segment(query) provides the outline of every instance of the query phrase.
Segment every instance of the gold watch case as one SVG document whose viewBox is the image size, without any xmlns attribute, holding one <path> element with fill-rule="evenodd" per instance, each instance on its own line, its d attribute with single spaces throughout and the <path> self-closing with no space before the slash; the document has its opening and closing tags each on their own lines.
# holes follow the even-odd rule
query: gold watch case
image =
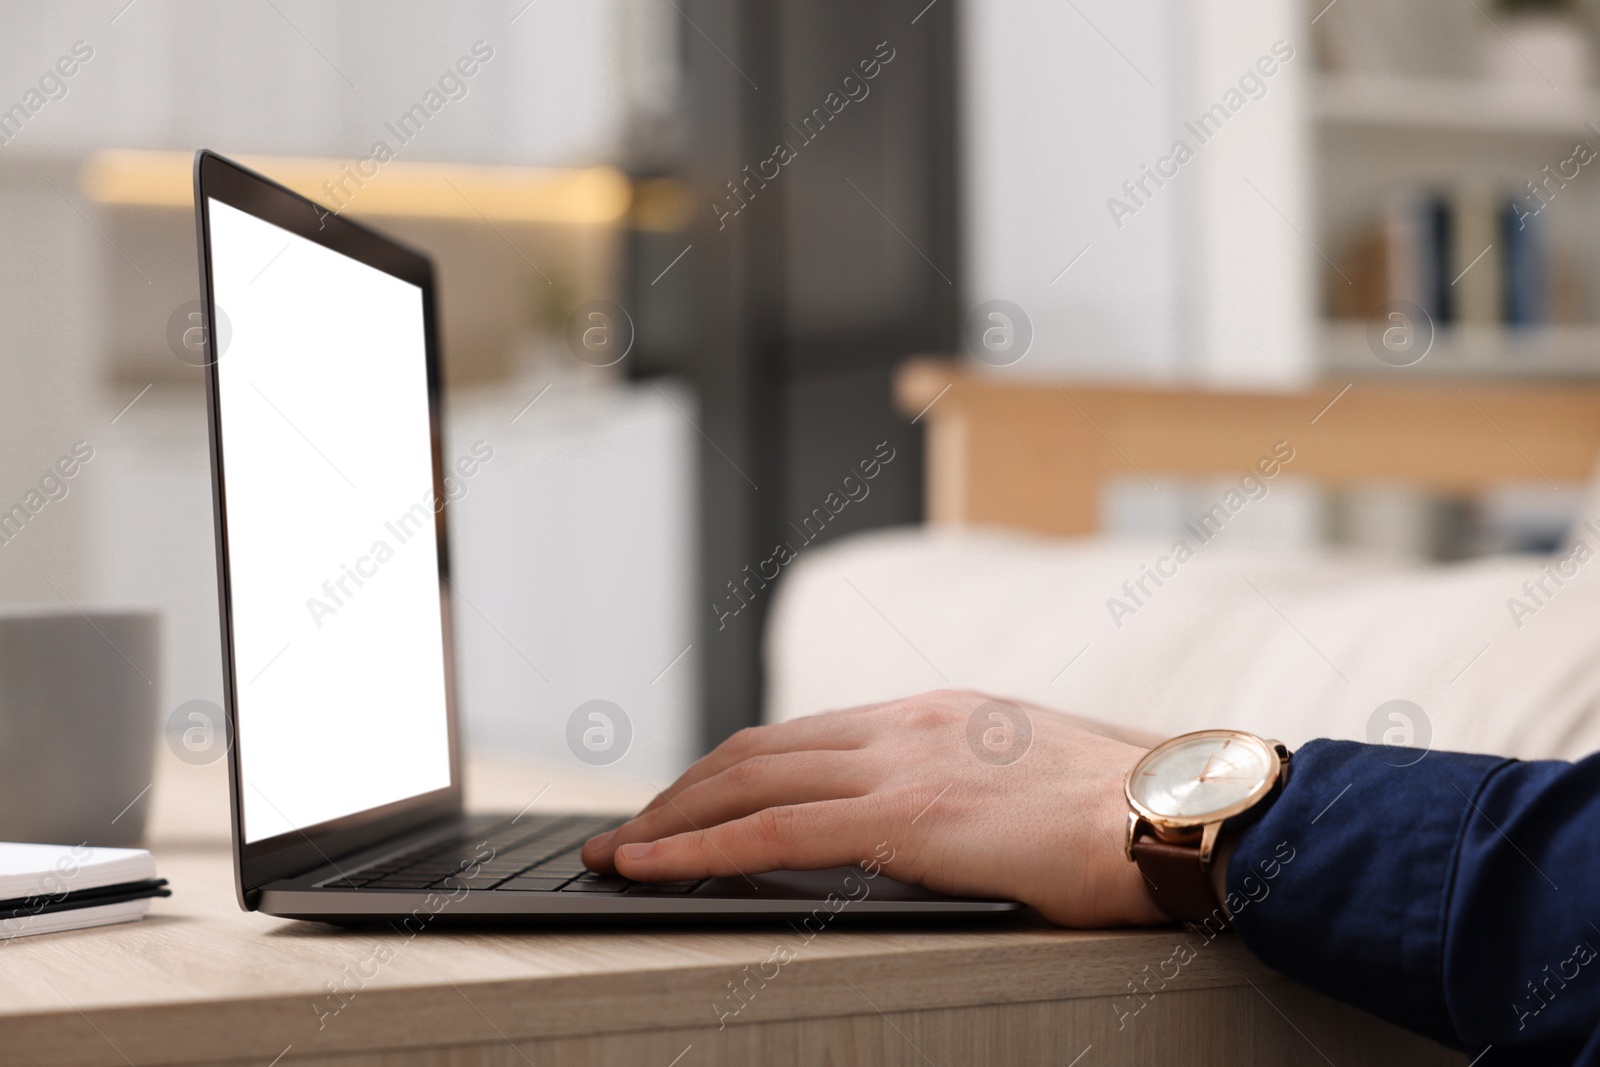
<svg viewBox="0 0 1600 1067">
<path fill-rule="evenodd" d="M 1217 729 L 1190 732 L 1170 739 L 1152 749 L 1124 774 L 1124 791 L 1129 809 L 1124 845 L 1125 854 L 1132 861 L 1132 846 L 1144 830 L 1162 841 L 1174 844 L 1198 843 L 1199 859 L 1209 869 L 1218 837 L 1225 825 L 1248 813 L 1274 792 L 1286 776 L 1290 759 L 1290 752 L 1282 743 L 1242 731 Z M 1265 758 L 1269 770 L 1245 797 L 1219 808 L 1192 815 L 1178 816 L 1156 812 L 1136 798 L 1133 783 L 1151 767 L 1159 764 L 1177 749 L 1207 739 L 1217 741 L 1219 751 L 1234 743 L 1254 749 Z"/>
</svg>

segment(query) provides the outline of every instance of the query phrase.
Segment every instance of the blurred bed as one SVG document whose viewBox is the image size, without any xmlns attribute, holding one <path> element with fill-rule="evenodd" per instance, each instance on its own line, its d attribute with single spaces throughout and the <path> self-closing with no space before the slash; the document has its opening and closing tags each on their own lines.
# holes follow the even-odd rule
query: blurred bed
<svg viewBox="0 0 1600 1067">
<path fill-rule="evenodd" d="M 1166 733 L 1222 724 L 1276 736 L 1293 745 L 1321 735 L 1532 757 L 1576 757 L 1600 748 L 1600 569 L 1600 525 L 1589 508 L 1555 557 L 1501 556 L 1447 566 L 1419 566 L 1386 558 L 1301 550 L 1245 550 L 1209 540 L 1260 481 L 1295 477 L 1342 485 L 1385 481 L 1469 493 L 1516 481 L 1582 482 L 1600 448 L 1600 389 L 1587 386 L 1368 380 L 1293 393 L 1232 393 L 1019 383 L 924 361 L 901 373 L 899 402 L 928 429 L 928 526 L 861 534 L 801 555 L 780 588 L 768 631 L 768 717 L 774 720 L 941 687 L 974 688 Z M 1219 497 L 1213 518 L 1175 539 L 1125 543 L 1096 536 L 1105 479 L 1129 471 L 1239 478 L 1236 498 Z M 1267 475 L 1275 445 L 1293 455 Z"/>
</svg>

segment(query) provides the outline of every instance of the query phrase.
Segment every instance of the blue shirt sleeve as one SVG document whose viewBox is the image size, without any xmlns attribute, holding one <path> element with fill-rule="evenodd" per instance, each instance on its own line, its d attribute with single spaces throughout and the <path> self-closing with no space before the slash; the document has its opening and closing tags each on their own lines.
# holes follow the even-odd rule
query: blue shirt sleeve
<svg viewBox="0 0 1600 1067">
<path fill-rule="evenodd" d="M 1475 1056 L 1493 1046 L 1493 1064 L 1600 1064 L 1600 753 L 1579 762 L 1532 762 L 1323 740 L 1311 742 L 1293 755 L 1290 782 L 1263 816 L 1241 833 L 1227 871 L 1228 902 L 1240 937 L 1266 964 L 1303 984 Z"/>
</svg>

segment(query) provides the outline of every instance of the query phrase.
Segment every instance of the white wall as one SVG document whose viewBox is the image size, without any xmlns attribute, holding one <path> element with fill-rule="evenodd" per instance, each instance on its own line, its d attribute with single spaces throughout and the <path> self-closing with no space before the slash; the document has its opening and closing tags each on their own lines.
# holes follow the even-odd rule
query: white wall
<svg viewBox="0 0 1600 1067">
<path fill-rule="evenodd" d="M 458 403 L 450 428 L 451 447 L 463 451 L 480 438 L 496 449 L 458 506 L 453 530 L 457 596 L 455 616 L 469 743 L 581 766 L 568 751 L 565 729 L 570 714 L 587 700 L 604 699 L 619 705 L 632 723 L 632 748 L 607 771 L 666 784 L 699 752 L 699 684 L 692 591 L 695 581 L 698 434 L 687 420 L 696 414 L 691 394 L 675 386 L 586 387 L 581 379 L 557 377 L 549 391 L 512 426 L 511 421 L 550 379 Z"/>
<path fill-rule="evenodd" d="M 1311 69 L 1308 17 L 1293 0 L 1241 4 L 1218 0 L 1165 0 L 1141 5 L 1089 0 L 1066 6 L 1039 0 L 987 0 L 962 6 L 963 166 L 969 306 L 1000 297 L 1020 305 L 1035 325 L 1034 348 L 1012 373 L 1162 377 L 1265 384 L 1303 379 L 1311 372 L 1309 251 L 1296 231 L 1311 233 L 1303 143 L 1303 83 Z M 1266 81 L 1266 94 L 1243 105 L 1214 139 L 1202 144 L 1183 125 L 1217 100 L 1280 38 L 1292 42 L 1297 55 Z M 1122 190 L 1182 139 L 1196 155 L 1139 204 Z M 1107 202 L 1116 196 L 1135 211 L 1115 220 Z M 1245 181 L 1253 182 L 1276 212 Z"/>
<path fill-rule="evenodd" d="M 21 136 L 0 150 L 7 155 L 120 147 L 192 149 L 203 144 L 225 151 L 365 156 L 386 122 L 419 100 L 449 66 L 481 39 L 496 53 L 469 84 L 466 98 L 452 102 L 429 123 L 410 150 L 420 157 L 559 164 L 612 161 L 620 150 L 629 88 L 629 67 L 620 62 L 624 27 L 633 18 L 623 0 L 539 1 L 518 15 L 520 1 L 437 4 L 414 0 L 277 0 L 273 3 L 214 3 L 209 0 L 141 0 L 117 14 L 126 0 L 89 5 L 8 4 L 0 44 L 0 98 L 8 105 L 78 39 L 93 47 L 94 55 L 70 81 L 68 94 L 37 113 Z"/>
<path fill-rule="evenodd" d="M 1001 298 L 1023 307 L 1035 326 L 1033 349 L 1016 370 L 1041 374 L 1083 370 L 1122 374 L 1164 374 L 1176 367 L 1178 320 L 1174 198 L 1158 203 L 1119 231 L 1110 222 L 1104 202 L 1142 161 L 1151 161 L 1166 146 L 1170 124 L 1174 36 L 1169 2 L 1142 5 L 1090 0 L 1069 6 L 1038 0 L 989 0 L 961 5 L 963 209 L 968 305 Z M 1060 272 L 1087 247 L 1087 251 L 1065 275 Z M 1090 27 L 1090 20 L 1116 44 L 1110 44 Z"/>
<path fill-rule="evenodd" d="M 20 503 L 45 472 L 79 440 L 89 441 L 97 456 L 72 480 L 67 498 L 46 506 L 18 535 L 0 546 L 0 602 L 64 605 L 60 597 L 82 594 L 81 574 L 90 551 L 83 532 L 87 504 L 107 481 L 100 457 L 116 446 L 117 430 L 94 402 L 97 387 L 96 322 L 81 309 L 94 296 L 102 248 L 101 240 L 46 183 L 70 181 L 66 168 L 31 167 L 0 176 L 0 321 L 6 325 L 0 331 L 0 512 Z"/>
<path fill-rule="evenodd" d="M 1315 64 L 1309 9 L 1294 0 L 1246 3 L 1210 0 L 1183 9 L 1191 70 L 1175 101 L 1179 128 L 1222 99 L 1262 57 L 1271 57 L 1264 95 L 1247 101 L 1198 152 L 1183 212 L 1176 237 L 1182 247 L 1183 288 L 1189 298 L 1179 346 L 1193 346 L 1192 366 L 1201 380 L 1238 386 L 1303 384 L 1316 377 L 1314 286 L 1323 260 L 1310 242 L 1318 239 L 1307 149 L 1311 82 Z"/>
</svg>

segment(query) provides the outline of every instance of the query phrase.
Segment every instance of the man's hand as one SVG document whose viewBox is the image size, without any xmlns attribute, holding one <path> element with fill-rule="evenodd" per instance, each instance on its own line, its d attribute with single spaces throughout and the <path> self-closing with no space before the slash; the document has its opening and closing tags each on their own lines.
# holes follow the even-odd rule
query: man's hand
<svg viewBox="0 0 1600 1067">
<path fill-rule="evenodd" d="M 743 730 L 696 763 L 631 821 L 586 843 L 582 858 L 594 869 L 652 882 L 862 864 L 876 857 L 889 876 L 946 893 L 1021 900 L 1062 926 L 1093 927 L 1162 922 L 1136 869 L 1121 852 L 1127 811 L 1121 776 L 1143 753 L 1142 747 L 1083 729 L 1082 722 L 1043 708 L 993 700 L 977 693 L 941 691 L 903 700 Z"/>
</svg>

